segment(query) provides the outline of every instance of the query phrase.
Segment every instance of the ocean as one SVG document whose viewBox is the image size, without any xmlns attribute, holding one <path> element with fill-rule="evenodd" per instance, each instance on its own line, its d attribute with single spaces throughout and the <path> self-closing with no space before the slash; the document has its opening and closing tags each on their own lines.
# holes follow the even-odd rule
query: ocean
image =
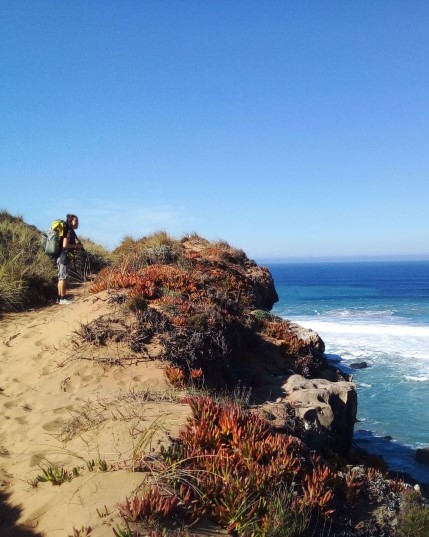
<svg viewBox="0 0 429 537">
<path fill-rule="evenodd" d="M 316 331 L 324 340 L 328 359 L 338 361 L 338 367 L 353 375 L 358 394 L 358 422 L 355 427 L 355 443 L 366 450 L 383 456 L 392 470 L 409 474 L 421 482 L 429 483 L 429 467 L 415 462 L 415 448 L 429 447 L 429 261 L 407 262 L 288 263 L 266 264 L 272 273 L 279 299 L 273 308 L 273 313 Z M 351 369 L 350 364 L 365 361 L 369 366 L 363 369 Z"/>
</svg>

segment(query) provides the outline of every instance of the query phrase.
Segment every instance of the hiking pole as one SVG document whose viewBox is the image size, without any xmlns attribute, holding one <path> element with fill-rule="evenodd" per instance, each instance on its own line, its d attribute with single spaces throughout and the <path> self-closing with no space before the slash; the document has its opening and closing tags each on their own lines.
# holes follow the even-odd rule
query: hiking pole
<svg viewBox="0 0 429 537">
<path fill-rule="evenodd" d="M 86 254 L 85 259 L 83 271 L 83 275 L 84 281 L 88 281 L 92 275 L 91 270 L 90 262 L 90 258 L 89 254 L 85 251 Z"/>
</svg>

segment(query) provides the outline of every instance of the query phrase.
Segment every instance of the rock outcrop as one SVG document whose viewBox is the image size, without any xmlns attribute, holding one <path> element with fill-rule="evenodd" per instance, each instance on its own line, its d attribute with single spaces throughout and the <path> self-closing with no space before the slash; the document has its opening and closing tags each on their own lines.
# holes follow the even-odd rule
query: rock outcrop
<svg viewBox="0 0 429 537">
<path fill-rule="evenodd" d="M 248 258 L 245 253 L 222 242 L 212 243 L 195 235 L 176 241 L 161 235 L 162 244 L 155 244 L 153 238 L 145 238 L 135 241 L 128 239 L 115 252 L 117 264 L 101 271 L 93 287 L 94 292 L 112 288 L 123 293 L 134 313 L 132 329 L 124 328 L 124 337 L 130 338 L 130 349 L 144 353 L 145 345 L 156 337 L 160 345 L 160 358 L 180 368 L 186 380 L 197 369 L 202 371 L 206 386 L 214 388 L 234 387 L 240 385 L 251 390 L 254 404 L 275 403 L 276 410 L 273 421 L 282 430 L 281 417 L 292 406 L 298 419 L 304 424 L 304 438 L 314 448 L 328 447 L 346 455 L 351 445 L 357 405 L 354 385 L 346 381 L 327 361 L 324 342 L 317 333 L 268 312 L 278 299 L 271 273 Z"/>
<path fill-rule="evenodd" d="M 429 465 L 429 448 L 419 448 L 418 450 L 417 448 L 415 455 L 416 461 L 422 464 Z"/>
<path fill-rule="evenodd" d="M 309 444 L 321 450 L 329 448 L 343 455 L 348 455 L 352 440 L 357 411 L 357 395 L 354 384 L 346 381 L 330 382 L 324 379 L 306 379 L 299 375 L 292 375 L 283 386 L 285 393 L 284 402 L 292 405 L 296 413 L 304 422 L 306 439 Z"/>
</svg>

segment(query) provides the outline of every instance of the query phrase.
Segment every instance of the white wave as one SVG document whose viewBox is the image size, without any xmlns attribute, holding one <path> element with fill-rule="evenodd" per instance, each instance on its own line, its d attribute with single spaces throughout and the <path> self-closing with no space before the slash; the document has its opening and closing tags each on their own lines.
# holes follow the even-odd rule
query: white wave
<svg viewBox="0 0 429 537">
<path fill-rule="evenodd" d="M 371 388 L 372 386 L 371 384 L 363 383 L 359 383 L 358 385 L 365 388 Z"/>
<path fill-rule="evenodd" d="M 340 355 L 343 360 L 385 360 L 385 355 L 396 356 L 401 359 L 410 361 L 415 360 L 429 362 L 429 326 L 421 325 L 364 323 L 354 324 L 307 318 L 298 317 L 291 320 L 304 327 L 312 329 L 324 340 L 327 352 Z"/>
<path fill-rule="evenodd" d="M 376 317 L 382 319 L 380 318 L 385 318 L 389 319 L 397 314 L 397 310 L 392 309 L 376 310 L 349 309 L 335 309 L 326 311 L 325 315 L 334 317 L 345 318 L 352 320 L 361 318 L 363 319 Z M 317 314 L 320 315 L 320 313 Z"/>
<path fill-rule="evenodd" d="M 332 319 L 298 316 L 290 320 L 304 327 L 314 330 L 324 340 L 327 355 L 339 357 L 344 365 L 357 361 L 365 361 L 370 366 L 369 371 L 374 366 L 387 368 L 386 372 L 394 370 L 396 374 L 403 379 L 405 375 L 422 378 L 429 376 L 429 325 L 391 324 L 380 324 L 375 321 L 354 323 L 338 321 Z M 367 370 L 359 375 L 368 375 Z M 375 374 L 372 370 L 371 375 Z"/>
<path fill-rule="evenodd" d="M 344 360 L 356 361 L 357 360 L 366 360 L 372 358 L 376 352 L 372 349 L 360 349 L 357 351 L 350 351 L 350 348 L 345 347 L 341 353 L 341 359 Z M 349 341 L 345 343 L 349 346 L 354 344 Z M 331 341 L 328 342 L 331 344 Z"/>
<path fill-rule="evenodd" d="M 424 382 L 429 380 L 429 377 L 427 376 L 412 376 L 406 375 L 403 377 L 407 380 L 411 381 Z"/>
<path fill-rule="evenodd" d="M 332 333 L 354 334 L 377 335 L 387 335 L 397 337 L 409 336 L 423 338 L 429 338 L 429 326 L 418 326 L 391 324 L 352 324 L 338 323 L 327 321 L 299 319 L 294 319 L 294 321 L 306 328 L 310 328 L 317 332 Z"/>
</svg>

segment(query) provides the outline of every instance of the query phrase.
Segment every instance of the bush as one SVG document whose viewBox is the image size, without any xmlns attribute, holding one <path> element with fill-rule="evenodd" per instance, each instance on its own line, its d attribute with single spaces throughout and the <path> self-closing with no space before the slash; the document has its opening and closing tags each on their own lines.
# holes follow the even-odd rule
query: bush
<svg viewBox="0 0 429 537">
<path fill-rule="evenodd" d="M 172 238 L 164 231 L 158 231 L 150 235 L 136 240 L 130 237 L 125 237 L 119 247 L 115 249 L 112 255 L 116 265 L 120 267 L 123 271 L 137 270 L 148 265 L 159 263 L 170 264 L 176 262 L 181 253 L 180 243 Z"/>
<path fill-rule="evenodd" d="M 78 257 L 79 266 L 83 275 L 84 271 L 84 267 L 86 263 L 91 273 L 98 273 L 103 268 L 109 265 L 111 261 L 112 254 L 103 246 L 93 242 L 92 240 L 85 237 L 79 237 L 79 239 L 82 243 L 85 250 L 84 254 Z"/>
<path fill-rule="evenodd" d="M 234 403 L 223 405 L 208 396 L 184 398 L 190 406 L 193 416 L 179 434 L 179 438 L 167 449 L 162 449 L 162 458 L 166 465 L 174 469 L 176 473 L 171 480 L 175 490 L 191 517 L 198 517 L 205 513 L 232 533 L 240 535 L 292 537 L 302 535 L 311 518 L 329 518 L 332 513 L 331 502 L 333 495 L 329 487 L 333 483 L 334 475 L 317 456 L 309 457 L 302 443 L 295 437 L 273 433 L 268 424 L 256 415 L 246 411 Z M 180 479 L 178 475 L 186 475 L 186 479 Z"/>
<path fill-rule="evenodd" d="M 399 537 L 427 537 L 429 534 L 429 509 L 427 505 L 422 505 L 420 493 L 413 491 L 404 494 L 404 505 L 399 526 Z"/>
<path fill-rule="evenodd" d="M 43 304 L 52 300 L 57 294 L 57 269 L 55 261 L 44 253 L 41 247 L 42 234 L 35 226 L 25 223 L 21 217 L 13 216 L 5 211 L 0 211 L 0 312 L 19 311 L 31 306 Z M 102 247 L 97 245 L 88 239 L 82 239 L 86 252 L 83 256 L 76 256 L 76 265 L 75 270 L 78 281 L 83 281 L 85 274 L 91 271 L 96 272 L 109 263 L 109 253 Z"/>
<path fill-rule="evenodd" d="M 19 217 L 15 217 L 3 210 L 0 214 L 0 311 L 17 311 L 34 304 L 46 302 L 56 295 L 55 277 L 57 272 L 55 265 L 50 258 L 45 255 L 41 248 L 41 233 L 33 226 L 28 225 Z"/>
</svg>

